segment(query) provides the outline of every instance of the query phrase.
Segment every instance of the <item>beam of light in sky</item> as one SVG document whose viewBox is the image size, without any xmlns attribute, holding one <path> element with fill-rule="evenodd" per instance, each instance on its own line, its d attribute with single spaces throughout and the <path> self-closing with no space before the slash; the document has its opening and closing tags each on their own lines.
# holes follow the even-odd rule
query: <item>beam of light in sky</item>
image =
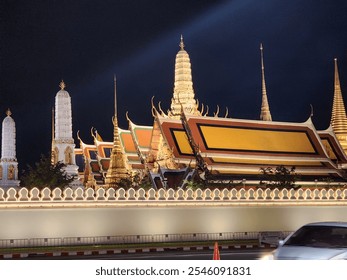
<svg viewBox="0 0 347 280">
<path fill-rule="evenodd" d="M 116 72 L 118 76 L 137 75 L 137 70 L 142 68 L 149 64 L 161 61 L 163 56 L 173 56 L 174 58 L 175 53 L 172 53 L 172 44 L 176 43 L 178 52 L 178 47 L 180 34 L 183 34 L 187 38 L 193 38 L 197 34 L 205 32 L 206 28 L 213 28 L 214 26 L 227 18 L 232 17 L 242 9 L 248 6 L 252 1 L 249 0 L 243 1 L 238 0 L 221 4 L 211 9 L 189 22 L 180 27 L 173 30 L 152 42 L 148 45 L 143 47 L 140 51 L 120 61 L 116 62 L 108 69 L 102 73 L 97 75 L 93 81 L 88 82 L 80 86 L 83 88 L 82 92 L 89 92 L 91 93 L 105 87 L 112 82 L 113 73 Z M 111 93 L 105 92 L 104 94 L 112 96 Z"/>
</svg>

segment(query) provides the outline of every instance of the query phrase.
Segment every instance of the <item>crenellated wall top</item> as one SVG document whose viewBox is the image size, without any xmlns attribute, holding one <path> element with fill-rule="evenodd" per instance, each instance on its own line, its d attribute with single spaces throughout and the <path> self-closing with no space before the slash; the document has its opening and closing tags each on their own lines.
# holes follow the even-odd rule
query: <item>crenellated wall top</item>
<svg viewBox="0 0 347 280">
<path fill-rule="evenodd" d="M 122 188 L 118 189 L 109 188 L 108 190 L 102 189 L 95 190 L 91 188 L 86 189 L 80 188 L 75 189 L 67 188 L 63 190 L 57 188 L 52 190 L 48 188 L 41 190 L 34 188 L 30 190 L 23 188 L 17 189 L 13 188 L 7 189 L 0 188 L 0 208 L 25 207 L 64 207 L 68 205 L 79 207 L 106 206 L 118 206 L 147 205 L 152 204 L 153 206 L 165 204 L 170 205 L 187 205 L 202 206 L 206 205 L 221 206 L 232 204 L 255 205 L 276 204 L 309 204 L 316 205 L 320 204 L 331 205 L 347 205 L 347 188 L 325 189 L 321 189 L 317 188 L 313 189 L 302 188 L 298 189 L 231 189 L 199 189 L 195 190 L 189 189 L 185 190 L 163 189 L 158 190 L 152 189 L 147 190 L 131 188 L 127 190 Z"/>
</svg>

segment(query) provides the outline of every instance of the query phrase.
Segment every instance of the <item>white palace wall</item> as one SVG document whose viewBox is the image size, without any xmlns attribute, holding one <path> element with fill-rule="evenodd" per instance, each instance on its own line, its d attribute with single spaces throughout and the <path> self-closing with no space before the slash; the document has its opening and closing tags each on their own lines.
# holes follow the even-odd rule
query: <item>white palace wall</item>
<svg viewBox="0 0 347 280">
<path fill-rule="evenodd" d="M 48 189 L 40 190 L 13 189 L 5 190 L 0 188 L 0 240 L 9 239 L 83 237 L 134 235 L 152 235 L 195 234 L 212 233 L 219 234 L 229 232 L 291 231 L 308 222 L 325 221 L 347 221 L 347 189 L 281 190 L 235 190 L 186 190 L 148 190 L 104 190 L 80 189 L 75 190 L 69 189 L 62 191 L 58 189 L 52 191 Z"/>
</svg>

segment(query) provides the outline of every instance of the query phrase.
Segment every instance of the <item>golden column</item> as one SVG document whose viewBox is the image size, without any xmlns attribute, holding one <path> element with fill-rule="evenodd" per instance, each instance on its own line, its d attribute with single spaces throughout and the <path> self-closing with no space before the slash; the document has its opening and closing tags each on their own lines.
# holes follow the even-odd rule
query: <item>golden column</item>
<svg viewBox="0 0 347 280">
<path fill-rule="evenodd" d="M 116 188 L 122 179 L 126 179 L 129 178 L 128 166 L 127 165 L 124 154 L 120 139 L 118 128 L 117 108 L 116 87 L 116 77 L 114 77 L 114 84 L 115 106 L 115 113 L 113 118 L 114 132 L 113 146 L 110 158 L 110 165 L 106 175 L 105 183 L 107 188 L 111 187 Z"/>
</svg>

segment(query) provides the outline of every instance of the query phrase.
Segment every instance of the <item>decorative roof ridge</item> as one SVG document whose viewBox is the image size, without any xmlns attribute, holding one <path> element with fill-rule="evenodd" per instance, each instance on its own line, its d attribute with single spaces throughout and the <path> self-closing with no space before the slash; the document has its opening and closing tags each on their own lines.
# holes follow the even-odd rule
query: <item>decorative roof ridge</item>
<svg viewBox="0 0 347 280">
<path fill-rule="evenodd" d="M 158 116 L 157 114 L 156 119 L 161 121 L 162 122 L 167 121 L 175 123 L 181 123 L 181 120 L 180 119 L 172 118 L 167 118 L 160 115 L 160 113 L 158 113 Z"/>
<path fill-rule="evenodd" d="M 97 141 L 97 146 L 107 146 L 105 145 L 110 146 L 114 145 L 113 144 L 113 143 L 111 140 L 110 142 L 104 141 Z"/>
<path fill-rule="evenodd" d="M 80 147 L 84 150 L 85 149 L 93 149 L 97 150 L 97 146 L 92 144 L 86 144 L 82 142 L 82 147 Z"/>
<path fill-rule="evenodd" d="M 78 129 L 77 133 L 77 137 L 80 142 L 80 148 L 83 149 L 89 147 L 94 147 L 96 148 L 95 144 L 88 144 L 84 143 L 79 134 L 80 131 Z"/>
<path fill-rule="evenodd" d="M 154 127 L 152 126 L 139 125 L 133 122 L 130 118 L 128 114 L 128 110 L 126 113 L 126 117 L 128 121 L 129 125 L 129 128 L 133 129 L 136 128 L 151 129 Z M 130 129 L 129 130 L 130 132 Z"/>
<path fill-rule="evenodd" d="M 129 133 L 132 132 L 128 129 L 125 129 L 119 128 L 118 127 L 119 133 Z M 112 142 L 111 141 L 111 143 L 112 143 Z"/>
<path fill-rule="evenodd" d="M 106 160 L 110 161 L 110 157 L 103 157 L 98 154 L 97 155 L 96 154 L 97 158 L 98 161 L 102 160 Z"/>
<path fill-rule="evenodd" d="M 316 130 L 311 118 L 310 116 L 306 121 L 302 122 L 297 122 L 281 121 L 277 121 L 265 122 L 261 120 L 246 119 L 236 118 L 215 117 L 213 116 L 201 116 L 191 115 L 185 114 L 187 120 L 190 119 L 200 119 L 207 120 L 211 121 L 216 120 L 224 122 L 228 122 L 232 121 L 245 123 L 264 124 L 271 125 L 269 126 L 276 125 L 283 125 L 304 126 L 312 126 Z M 170 122 L 175 122 L 175 120 L 171 119 L 170 118 Z"/>
<path fill-rule="evenodd" d="M 323 130 L 317 130 L 318 133 L 326 133 L 330 134 L 334 136 L 336 136 L 333 129 L 332 125 L 331 124 L 328 126 L 329 127 Z"/>
<path fill-rule="evenodd" d="M 155 118 L 158 112 L 154 104 L 154 100 L 155 96 L 152 96 L 151 101 L 151 107 L 152 117 Z"/>
<path fill-rule="evenodd" d="M 312 115 L 311 117 L 310 115 L 306 121 L 300 123 L 306 124 L 312 126 L 310 125 L 314 126 L 312 119 Z"/>
<path fill-rule="evenodd" d="M 320 136 L 320 134 L 327 134 L 332 137 L 335 141 L 335 142 L 341 151 L 340 155 L 342 156 L 345 161 L 347 161 L 347 156 L 339 140 L 338 140 L 336 135 L 334 131 L 332 126 L 330 125 L 327 129 L 323 130 L 321 130 L 317 131 L 318 136 Z"/>
<path fill-rule="evenodd" d="M 91 130 L 91 134 L 94 140 L 94 143 L 97 145 L 99 145 L 99 143 L 103 143 L 107 141 L 104 141 L 96 129 L 92 127 Z M 93 130 L 95 131 L 93 134 Z"/>
</svg>

